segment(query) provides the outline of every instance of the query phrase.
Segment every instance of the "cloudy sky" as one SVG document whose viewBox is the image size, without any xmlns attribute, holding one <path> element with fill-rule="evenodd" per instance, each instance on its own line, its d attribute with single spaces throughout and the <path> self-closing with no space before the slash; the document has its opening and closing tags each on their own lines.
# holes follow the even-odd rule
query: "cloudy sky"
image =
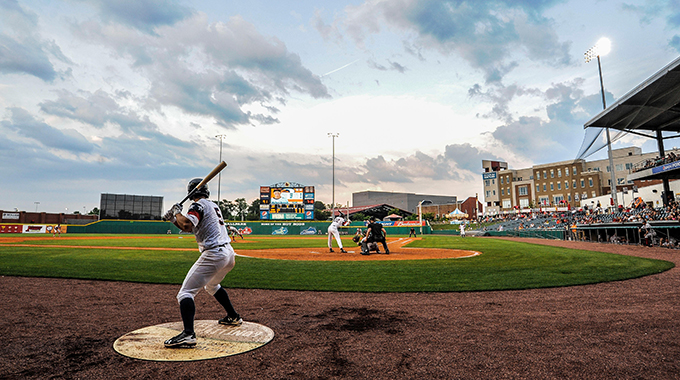
<svg viewBox="0 0 680 380">
<path fill-rule="evenodd" d="M 98 0 L 0 0 L 0 209 L 57 212 L 98 208 L 101 192 L 165 196 L 166 208 L 183 197 L 188 179 L 205 175 L 219 162 L 220 140 L 215 136 L 223 134 L 222 157 L 229 165 L 221 177 L 220 198 L 256 200 L 260 186 L 287 181 L 317 186 L 317 200 L 332 202 L 332 153 L 335 140 L 335 202 L 351 205 L 351 192 L 367 190 L 401 191 L 469 197 L 481 192 L 481 159 L 502 159 L 513 168 L 576 158 L 584 136 L 583 124 L 602 110 L 597 62 L 584 63 L 583 54 L 603 36 L 612 40 L 612 51 L 601 59 L 607 98 L 610 104 L 680 55 L 680 5 L 677 0 L 620 1 L 594 0 L 449 1 L 441 0 L 248 1 Z M 625 137 L 615 147 L 638 145 L 646 152 L 655 150 L 655 142 Z M 216 199 L 217 179 L 209 185 Z"/>
</svg>

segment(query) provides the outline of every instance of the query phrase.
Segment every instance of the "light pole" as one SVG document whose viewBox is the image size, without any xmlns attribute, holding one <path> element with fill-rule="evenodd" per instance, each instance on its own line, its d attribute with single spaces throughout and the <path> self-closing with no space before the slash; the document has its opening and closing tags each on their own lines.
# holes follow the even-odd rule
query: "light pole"
<svg viewBox="0 0 680 380">
<path fill-rule="evenodd" d="M 339 133 L 327 133 L 328 137 L 332 137 L 332 155 L 332 208 L 332 212 L 331 219 L 335 218 L 334 217 L 335 203 L 335 146 L 334 141 L 336 137 L 339 137 Z"/>
<path fill-rule="evenodd" d="M 226 135 L 222 134 L 214 136 L 220 140 L 220 142 L 219 161 L 217 162 L 222 162 L 222 143 L 224 138 L 226 138 Z M 218 176 L 218 189 L 217 204 L 219 208 L 220 206 L 220 201 L 221 181 L 221 170 Z"/>
<path fill-rule="evenodd" d="M 41 203 L 37 201 L 33 203 L 36 205 L 36 213 L 38 210 L 38 205 Z"/>
<path fill-rule="evenodd" d="M 433 203 L 429 200 L 422 200 L 418 203 L 419 215 L 420 232 L 421 236 L 423 234 L 422 225 L 423 225 L 422 220 L 422 204 L 426 202 L 429 204 L 429 203 Z"/>
<path fill-rule="evenodd" d="M 605 92 L 603 84 L 603 81 L 600 56 L 606 55 L 611 49 L 611 43 L 609 39 L 605 38 L 601 38 L 596 44 L 596 45 L 584 53 L 584 58 L 586 63 L 590 62 L 595 57 L 597 57 L 599 77 L 600 81 L 603 109 L 606 109 Z M 611 176 L 611 185 L 610 190 L 615 208 L 618 208 L 615 168 L 613 164 L 613 159 L 611 145 L 610 132 L 608 127 L 606 127 L 606 132 L 609 164 Z"/>
</svg>

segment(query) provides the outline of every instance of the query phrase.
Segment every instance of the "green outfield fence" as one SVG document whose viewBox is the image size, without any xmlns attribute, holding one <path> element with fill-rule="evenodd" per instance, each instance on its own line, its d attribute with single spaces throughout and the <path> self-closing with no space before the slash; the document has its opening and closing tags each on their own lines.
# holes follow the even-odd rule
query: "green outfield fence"
<svg viewBox="0 0 680 380">
<path fill-rule="evenodd" d="M 159 221 L 115 220 L 102 220 L 86 225 L 68 225 L 67 233 L 109 233 L 132 234 L 176 234 L 180 231 L 175 225 L 169 222 Z M 237 228 L 243 233 L 257 235 L 325 235 L 330 222 L 297 221 L 250 221 L 246 222 L 234 221 L 225 222 Z M 351 224 L 340 228 L 340 234 L 354 235 L 357 228 L 365 228 L 364 222 L 352 222 Z M 409 234 L 411 226 L 385 226 L 388 235 Z M 432 228 L 427 225 L 422 227 L 422 234 L 432 234 Z M 420 226 L 414 226 L 417 233 L 421 234 Z"/>
</svg>

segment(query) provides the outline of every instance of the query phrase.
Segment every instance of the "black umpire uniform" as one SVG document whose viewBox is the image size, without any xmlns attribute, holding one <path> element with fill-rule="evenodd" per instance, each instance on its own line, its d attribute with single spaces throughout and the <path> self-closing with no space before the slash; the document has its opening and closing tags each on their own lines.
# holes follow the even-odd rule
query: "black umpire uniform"
<svg viewBox="0 0 680 380">
<path fill-rule="evenodd" d="M 384 228 L 381 223 L 376 223 L 375 217 L 371 217 L 370 222 L 367 227 L 367 235 L 366 239 L 362 242 L 362 254 L 366 255 L 370 253 L 369 252 L 367 245 L 372 242 L 381 242 L 385 250 L 385 254 L 390 254 L 389 249 L 386 242 L 386 232 Z"/>
</svg>

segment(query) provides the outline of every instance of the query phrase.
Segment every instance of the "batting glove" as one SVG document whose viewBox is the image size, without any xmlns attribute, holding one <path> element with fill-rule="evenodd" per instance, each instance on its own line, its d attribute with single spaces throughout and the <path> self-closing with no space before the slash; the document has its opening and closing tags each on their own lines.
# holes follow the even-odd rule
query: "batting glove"
<svg viewBox="0 0 680 380">
<path fill-rule="evenodd" d="M 173 206 L 171 210 L 173 214 L 173 216 L 178 214 L 182 212 L 183 208 L 183 206 L 182 205 L 178 203 Z"/>
<path fill-rule="evenodd" d="M 173 209 L 171 209 L 165 213 L 162 220 L 169 221 L 173 219 L 175 214 L 173 212 L 172 213 Z"/>
</svg>

